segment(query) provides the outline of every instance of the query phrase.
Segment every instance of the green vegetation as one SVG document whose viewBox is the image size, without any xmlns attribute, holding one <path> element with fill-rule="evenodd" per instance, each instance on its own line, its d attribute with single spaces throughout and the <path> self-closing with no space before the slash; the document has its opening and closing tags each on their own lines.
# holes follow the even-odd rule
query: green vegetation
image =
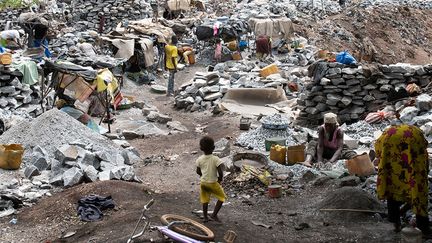
<svg viewBox="0 0 432 243">
<path fill-rule="evenodd" d="M 2 10 L 6 8 L 21 8 L 26 7 L 33 4 L 38 2 L 38 0 L 25 1 L 23 0 L 0 0 L 0 10 Z"/>
</svg>

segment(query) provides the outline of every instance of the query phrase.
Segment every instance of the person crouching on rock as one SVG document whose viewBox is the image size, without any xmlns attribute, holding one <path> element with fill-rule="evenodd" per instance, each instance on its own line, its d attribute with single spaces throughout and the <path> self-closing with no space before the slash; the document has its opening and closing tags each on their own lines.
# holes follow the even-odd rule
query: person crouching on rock
<svg viewBox="0 0 432 243">
<path fill-rule="evenodd" d="M 344 134 L 337 121 L 337 115 L 333 113 L 328 113 L 324 115 L 324 124 L 319 127 L 318 132 L 318 141 L 314 140 L 309 143 L 307 147 L 306 154 L 306 160 L 302 164 L 306 166 L 311 167 L 312 165 L 312 161 L 319 162 L 317 163 L 324 162 L 322 163 L 328 162 L 333 163 L 340 159 L 350 159 L 356 156 L 356 152 L 349 149 L 347 145 L 344 144 Z"/>
</svg>

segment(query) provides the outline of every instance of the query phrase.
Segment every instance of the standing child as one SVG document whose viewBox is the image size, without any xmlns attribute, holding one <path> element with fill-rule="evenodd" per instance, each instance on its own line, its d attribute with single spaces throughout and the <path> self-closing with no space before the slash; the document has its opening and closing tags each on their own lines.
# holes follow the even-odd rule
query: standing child
<svg viewBox="0 0 432 243">
<path fill-rule="evenodd" d="M 218 200 L 212 215 L 209 215 L 211 219 L 219 222 L 217 215 L 222 206 L 222 205 L 225 200 L 226 196 L 223 189 L 220 184 L 223 179 L 223 174 L 222 163 L 220 159 L 212 154 L 215 148 L 214 141 L 211 137 L 205 136 L 200 141 L 200 149 L 205 153 L 197 159 L 196 163 L 197 167 L 196 171 L 199 176 L 200 174 L 200 200 L 203 205 L 204 222 L 208 222 L 208 204 L 209 204 L 211 195 L 215 196 Z"/>
<path fill-rule="evenodd" d="M 221 62 L 222 54 L 222 46 L 221 39 L 217 39 L 216 41 L 215 56 L 214 55 L 216 62 L 216 63 L 220 63 Z"/>
<path fill-rule="evenodd" d="M 175 74 L 177 71 L 177 65 L 178 59 L 177 61 L 178 54 L 178 50 L 176 46 L 178 42 L 178 40 L 176 36 L 174 36 L 176 35 L 172 36 L 171 41 L 169 44 L 165 46 L 165 57 L 164 55 L 165 61 L 165 67 L 169 72 L 168 84 L 167 89 L 167 96 L 173 96 L 174 94 L 174 84 Z"/>
</svg>

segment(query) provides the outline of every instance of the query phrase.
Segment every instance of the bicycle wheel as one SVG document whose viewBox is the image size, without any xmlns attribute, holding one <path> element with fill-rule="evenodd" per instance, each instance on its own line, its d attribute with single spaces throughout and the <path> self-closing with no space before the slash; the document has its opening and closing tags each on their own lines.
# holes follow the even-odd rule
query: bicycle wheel
<svg viewBox="0 0 432 243">
<path fill-rule="evenodd" d="M 176 221 L 182 221 L 190 223 L 177 226 L 172 226 L 172 230 L 178 233 L 189 237 L 198 240 L 206 241 L 210 241 L 214 240 L 215 236 L 212 230 L 211 230 L 205 226 L 191 219 L 182 216 L 171 214 L 166 214 L 161 217 L 161 222 L 165 225 L 167 225 L 171 222 Z"/>
</svg>

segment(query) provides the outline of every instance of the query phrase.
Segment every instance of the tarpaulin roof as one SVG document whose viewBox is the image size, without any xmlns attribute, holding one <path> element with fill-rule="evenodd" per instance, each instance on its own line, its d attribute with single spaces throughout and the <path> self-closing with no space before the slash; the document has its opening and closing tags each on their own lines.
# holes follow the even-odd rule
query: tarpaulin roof
<svg viewBox="0 0 432 243">
<path fill-rule="evenodd" d="M 175 35 L 174 31 L 170 28 L 162 25 L 163 24 L 152 22 L 152 19 L 142 19 L 144 20 L 133 21 L 129 22 L 128 26 L 127 27 L 128 30 L 133 30 L 138 33 L 150 36 L 153 35 L 157 36 L 158 40 L 158 42 L 164 43 L 168 43 L 170 39 L 173 35 Z M 117 28 L 119 32 L 123 32 L 120 29 L 121 27 Z"/>
<path fill-rule="evenodd" d="M 293 37 L 294 32 L 294 28 L 292 23 L 290 19 L 285 17 L 278 18 L 267 18 L 263 19 L 259 18 L 251 18 L 249 22 L 252 29 L 256 36 L 263 35 L 269 36 L 273 39 L 288 39 Z"/>
</svg>

